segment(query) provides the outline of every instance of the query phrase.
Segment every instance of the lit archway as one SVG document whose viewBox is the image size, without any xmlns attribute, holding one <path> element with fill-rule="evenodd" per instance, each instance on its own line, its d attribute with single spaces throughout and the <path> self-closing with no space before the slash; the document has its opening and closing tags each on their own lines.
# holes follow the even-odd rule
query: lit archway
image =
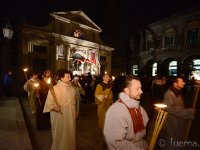
<svg viewBox="0 0 200 150">
<path fill-rule="evenodd" d="M 177 61 L 171 61 L 169 64 L 169 69 L 168 67 L 169 71 L 169 76 L 176 76 L 177 74 Z"/>
</svg>

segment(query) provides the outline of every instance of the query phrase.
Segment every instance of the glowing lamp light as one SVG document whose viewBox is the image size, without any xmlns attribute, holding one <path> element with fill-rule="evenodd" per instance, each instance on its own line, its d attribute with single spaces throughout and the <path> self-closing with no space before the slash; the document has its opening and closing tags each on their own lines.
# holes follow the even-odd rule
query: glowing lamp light
<svg viewBox="0 0 200 150">
<path fill-rule="evenodd" d="M 13 34 L 14 32 L 10 27 L 10 25 L 6 24 L 6 25 L 3 29 L 2 27 L 4 38 L 8 40 L 12 39 Z"/>
</svg>

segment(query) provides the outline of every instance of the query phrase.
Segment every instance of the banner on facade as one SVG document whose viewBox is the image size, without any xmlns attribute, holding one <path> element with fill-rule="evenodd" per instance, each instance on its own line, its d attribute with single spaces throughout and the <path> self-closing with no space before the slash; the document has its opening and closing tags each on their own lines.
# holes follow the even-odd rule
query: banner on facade
<svg viewBox="0 0 200 150">
<path fill-rule="evenodd" d="M 96 64 L 95 53 L 93 51 L 91 54 L 91 63 L 92 63 Z"/>
<path fill-rule="evenodd" d="M 56 57 L 57 61 L 59 59 L 65 59 L 65 56 L 64 45 L 60 45 L 58 46 L 57 47 L 56 53 Z"/>
</svg>

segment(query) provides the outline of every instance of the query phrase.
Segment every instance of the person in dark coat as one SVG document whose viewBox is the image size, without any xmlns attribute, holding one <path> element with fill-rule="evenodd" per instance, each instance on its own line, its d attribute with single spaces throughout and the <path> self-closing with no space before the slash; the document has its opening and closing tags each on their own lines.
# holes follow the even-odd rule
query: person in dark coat
<svg viewBox="0 0 200 150">
<path fill-rule="evenodd" d="M 12 96 L 12 92 L 13 82 L 13 75 L 11 74 L 13 74 L 11 70 L 10 69 L 7 73 L 7 74 L 4 75 L 2 81 L 2 95 L 4 96 L 8 96 L 8 97 Z"/>
<path fill-rule="evenodd" d="M 48 79 L 51 78 L 52 75 L 50 70 L 45 70 L 47 71 L 44 71 L 42 78 L 39 82 L 38 99 L 40 99 L 35 102 L 37 102 L 36 107 L 36 126 L 37 130 L 45 130 L 50 128 L 50 114 L 48 113 L 43 113 L 44 106 L 46 101 L 47 93 L 48 95 L 49 86 L 47 82 Z M 52 84 L 54 84 L 53 82 Z"/>
<path fill-rule="evenodd" d="M 195 110 L 191 108 L 186 108 L 184 102 L 182 94 L 182 89 L 184 88 L 185 84 L 185 83 L 182 77 L 177 76 L 171 78 L 169 83 L 169 87 L 166 93 L 165 94 L 163 103 L 167 105 L 168 116 L 167 117 L 164 125 L 162 130 L 161 131 L 159 140 L 165 141 L 165 145 L 159 145 L 164 149 L 174 150 L 181 149 L 188 149 L 187 145 L 182 147 L 177 147 L 177 142 L 183 142 L 188 139 L 186 139 L 187 124 L 189 120 L 194 119 L 194 114 Z"/>
</svg>

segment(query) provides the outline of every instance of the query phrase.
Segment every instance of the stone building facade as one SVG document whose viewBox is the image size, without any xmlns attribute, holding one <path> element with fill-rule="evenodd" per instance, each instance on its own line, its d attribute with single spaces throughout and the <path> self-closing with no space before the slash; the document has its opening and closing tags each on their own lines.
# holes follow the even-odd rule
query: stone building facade
<svg viewBox="0 0 200 150">
<path fill-rule="evenodd" d="M 113 48 L 105 45 L 101 40 L 99 35 L 102 31 L 84 12 L 80 11 L 71 11 L 67 12 L 52 12 L 50 15 L 51 19 L 50 23 L 46 26 L 42 27 L 35 26 L 27 24 L 22 24 L 19 29 L 19 33 L 21 38 L 21 66 L 29 68 L 31 72 L 34 71 L 41 72 L 47 69 L 54 71 L 61 69 L 66 69 L 70 70 L 75 74 L 79 75 L 89 73 L 98 75 L 106 72 L 111 73 L 111 64 L 112 54 Z"/>
<path fill-rule="evenodd" d="M 23 70 L 26 66 L 28 69 L 27 77 L 30 73 L 35 72 L 42 74 L 44 70 L 49 69 L 55 73 L 58 69 L 67 69 L 73 72 L 73 74 L 88 74 L 88 72 L 92 74 L 98 75 L 103 74 L 106 72 L 110 74 L 112 73 L 111 66 L 112 56 L 112 52 L 114 48 L 108 46 L 104 43 L 100 37 L 101 30 L 84 12 L 80 11 L 69 11 L 67 12 L 54 12 L 50 13 L 48 22 L 44 21 L 46 25 L 35 25 L 34 20 L 30 21 L 32 19 L 20 21 L 22 20 L 17 21 L 13 24 L 12 28 L 14 32 L 12 39 L 8 40 L 3 38 L 1 34 L 0 39 L 0 76 L 2 80 L 3 75 L 7 73 L 8 70 L 12 70 L 14 79 L 14 83 L 13 87 L 14 95 L 18 95 L 23 93 L 23 85 L 26 81 Z M 1 94 L 1 85 L 0 87 L 0 96 Z"/>
<path fill-rule="evenodd" d="M 200 75 L 200 9 L 192 9 L 187 11 L 181 12 L 148 25 L 147 25 L 145 29 L 140 31 L 139 36 L 140 41 L 136 43 L 134 38 L 130 39 L 132 48 L 131 51 L 132 53 L 137 54 L 130 58 L 131 66 L 131 70 L 133 74 L 136 74 L 148 76 L 156 76 L 154 75 L 163 76 L 180 75 L 184 75 L 189 78 L 190 78 L 192 70 L 193 71 Z"/>
</svg>

